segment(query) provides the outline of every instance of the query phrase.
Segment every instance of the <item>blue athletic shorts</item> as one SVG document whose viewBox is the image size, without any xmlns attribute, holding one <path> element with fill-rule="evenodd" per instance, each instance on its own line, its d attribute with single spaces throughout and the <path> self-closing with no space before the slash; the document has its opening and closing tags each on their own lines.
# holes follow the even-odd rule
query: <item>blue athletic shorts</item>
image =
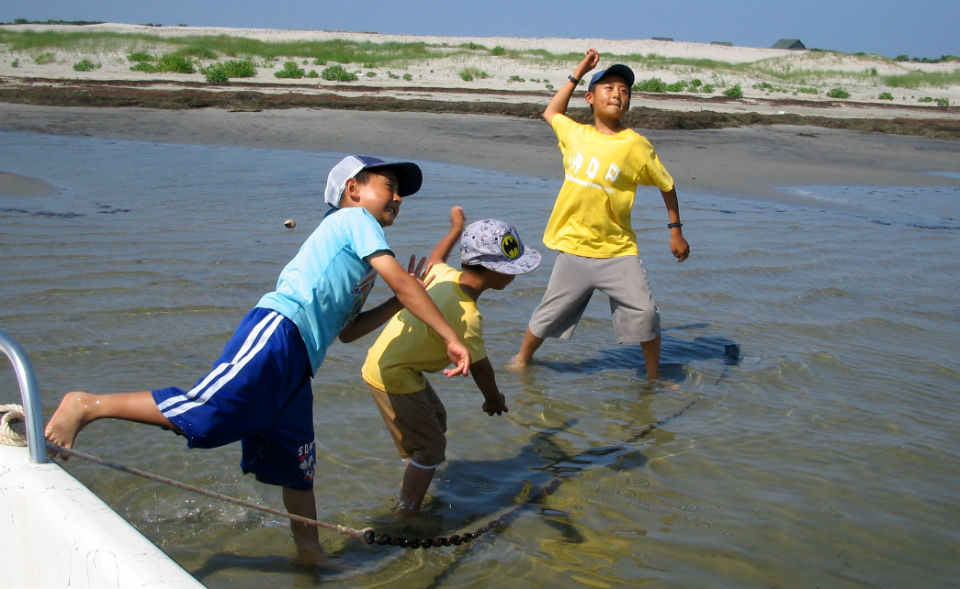
<svg viewBox="0 0 960 589">
<path fill-rule="evenodd" d="M 310 358 L 294 322 L 271 310 L 255 307 L 243 319 L 209 374 L 188 391 L 173 387 L 152 391 L 155 402 L 165 417 L 184 432 L 190 448 L 213 448 L 242 440 L 242 469 L 244 473 L 252 472 L 262 482 L 302 490 L 312 490 L 315 462 Z"/>
</svg>

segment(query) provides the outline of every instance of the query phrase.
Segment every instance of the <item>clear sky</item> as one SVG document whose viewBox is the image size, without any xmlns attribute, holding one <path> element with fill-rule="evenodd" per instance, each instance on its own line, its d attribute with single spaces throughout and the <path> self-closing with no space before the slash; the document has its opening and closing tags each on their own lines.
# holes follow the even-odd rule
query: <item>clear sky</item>
<svg viewBox="0 0 960 589">
<path fill-rule="evenodd" d="M 144 24 L 330 30 L 424 35 L 599 38 L 615 39 L 668 37 L 677 41 L 726 42 L 742 46 L 769 47 L 782 38 L 799 38 L 807 47 L 851 53 L 864 52 L 888 56 L 935 57 L 960 54 L 960 0 L 688 0 L 609 0 L 602 2 L 563 0 L 346 0 L 28 0 L 3 0 L 0 4 L 0 21 L 10 22 L 21 17 L 30 20 L 78 20 Z"/>
</svg>

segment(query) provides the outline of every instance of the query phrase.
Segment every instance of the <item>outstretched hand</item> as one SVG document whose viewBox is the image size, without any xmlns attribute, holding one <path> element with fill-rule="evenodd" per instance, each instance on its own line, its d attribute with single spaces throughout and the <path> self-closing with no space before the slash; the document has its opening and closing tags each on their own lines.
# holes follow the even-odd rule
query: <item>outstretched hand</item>
<svg viewBox="0 0 960 589">
<path fill-rule="evenodd" d="M 447 354 L 448 358 L 454 365 L 453 367 L 444 369 L 443 372 L 448 377 L 459 376 L 457 375 L 465 376 L 469 375 L 470 361 L 469 351 L 459 342 L 447 343 Z"/>
<path fill-rule="evenodd" d="M 415 255 L 411 255 L 407 270 L 410 275 L 417 279 L 417 280 L 424 289 L 433 281 L 433 276 L 427 277 L 433 265 L 434 264 L 426 264 L 426 257 L 421 257 L 417 264 Z"/>
</svg>

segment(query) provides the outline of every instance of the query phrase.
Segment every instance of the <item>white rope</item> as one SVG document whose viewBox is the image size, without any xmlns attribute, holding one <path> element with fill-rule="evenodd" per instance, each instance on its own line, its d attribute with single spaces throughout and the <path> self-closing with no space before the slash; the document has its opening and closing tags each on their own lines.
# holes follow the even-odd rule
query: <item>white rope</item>
<svg viewBox="0 0 960 589">
<path fill-rule="evenodd" d="M 25 430 L 25 420 L 23 406 L 14 404 L 8 404 L 6 405 L 0 405 L 0 413 L 2 413 L 2 417 L 0 417 L 0 444 L 11 446 L 19 446 L 23 447 L 27 446 Z"/>
<path fill-rule="evenodd" d="M 47 441 L 48 450 L 52 450 L 58 454 L 74 456 L 88 461 L 172 486 L 282 517 L 306 524 L 333 530 L 339 533 L 351 535 L 362 538 L 367 534 L 372 534 L 373 528 L 355 529 L 344 526 L 327 523 L 282 511 L 241 499 L 231 497 L 127 466 L 106 461 L 98 457 L 72 449 L 62 447 Z M 0 405 L 0 444 L 12 446 L 27 446 L 25 431 L 25 420 L 22 405 Z"/>
</svg>

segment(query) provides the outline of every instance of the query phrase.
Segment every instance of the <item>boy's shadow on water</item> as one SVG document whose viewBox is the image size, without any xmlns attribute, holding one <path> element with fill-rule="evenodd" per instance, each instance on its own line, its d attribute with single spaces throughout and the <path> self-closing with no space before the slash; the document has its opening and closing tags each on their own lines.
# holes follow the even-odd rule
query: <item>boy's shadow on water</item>
<svg viewBox="0 0 960 589">
<path fill-rule="evenodd" d="M 688 340 L 670 336 L 667 332 L 701 329 L 710 326 L 704 322 L 663 329 L 661 348 L 662 359 L 660 368 L 661 378 L 674 381 L 681 381 L 685 375 L 684 365 L 694 362 L 723 359 L 725 364 L 735 363 L 733 356 L 739 357 L 739 345 L 728 338 L 721 336 L 698 336 L 692 340 Z M 589 373 L 615 369 L 635 369 L 638 377 L 645 377 L 646 371 L 641 345 L 620 345 L 601 349 L 595 357 L 588 358 L 577 361 L 555 361 L 533 358 L 531 366 L 540 366 L 561 373 Z"/>
<path fill-rule="evenodd" d="M 434 483 L 435 488 L 414 525 L 400 523 L 387 507 L 374 520 L 363 523 L 377 532 L 399 537 L 436 537 L 472 531 L 506 514 L 505 526 L 522 512 L 534 510 L 568 542 L 579 543 L 585 540 L 567 513 L 544 506 L 543 499 L 554 492 L 563 482 L 587 471 L 603 468 L 625 470 L 644 467 L 648 461 L 641 451 L 626 442 L 574 452 L 561 448 L 556 441 L 557 435 L 573 427 L 577 422 L 569 421 L 555 428 L 536 432 L 514 457 L 497 460 L 451 460 L 439 471 Z M 335 569 L 298 565 L 292 559 L 277 555 L 255 556 L 221 553 L 211 554 L 201 567 L 190 572 L 200 581 L 228 570 L 248 570 L 264 574 L 295 574 L 312 576 L 316 582 L 328 582 L 340 579 L 349 579 L 376 572 L 407 549 L 388 546 L 368 546 L 358 539 L 349 538 L 343 546 L 330 554 Z"/>
<path fill-rule="evenodd" d="M 644 468 L 649 460 L 635 443 L 683 412 L 686 408 L 665 420 L 655 421 L 649 408 L 652 396 L 641 395 L 631 402 L 638 405 L 632 412 L 636 423 L 620 442 L 573 452 L 560 447 L 558 436 L 575 425 L 576 420 L 569 420 L 554 428 L 536 431 L 514 457 L 497 460 L 451 460 L 438 472 L 430 499 L 424 506 L 414 528 L 398 522 L 390 508 L 384 508 L 381 514 L 365 524 L 379 533 L 407 537 L 434 537 L 475 530 L 504 515 L 506 526 L 522 512 L 535 511 L 568 542 L 577 543 L 585 541 L 570 516 L 565 512 L 545 506 L 544 500 L 565 482 L 591 470 L 606 469 L 621 471 Z M 338 570 L 297 565 L 291 559 L 278 556 L 256 557 L 225 553 L 214 554 L 193 574 L 200 580 L 224 570 L 247 569 L 261 573 L 302 574 L 312 575 L 317 583 L 349 579 L 376 572 L 407 549 L 388 546 L 368 546 L 358 539 L 350 538 L 341 548 L 331 553 L 331 559 Z M 738 364 L 740 347 L 725 337 L 698 337 L 693 340 L 669 339 L 670 355 L 684 362 L 722 359 L 725 365 Z M 536 362 L 557 372 L 590 372 L 614 368 L 635 368 L 643 364 L 641 346 L 620 346 L 601 351 L 597 357 L 577 362 Z M 451 573 L 456 560 L 438 574 L 435 584 Z M 702 324 L 672 328 L 676 330 L 702 328 Z M 676 375 L 678 380 L 683 377 L 683 364 L 679 362 Z"/>
</svg>

